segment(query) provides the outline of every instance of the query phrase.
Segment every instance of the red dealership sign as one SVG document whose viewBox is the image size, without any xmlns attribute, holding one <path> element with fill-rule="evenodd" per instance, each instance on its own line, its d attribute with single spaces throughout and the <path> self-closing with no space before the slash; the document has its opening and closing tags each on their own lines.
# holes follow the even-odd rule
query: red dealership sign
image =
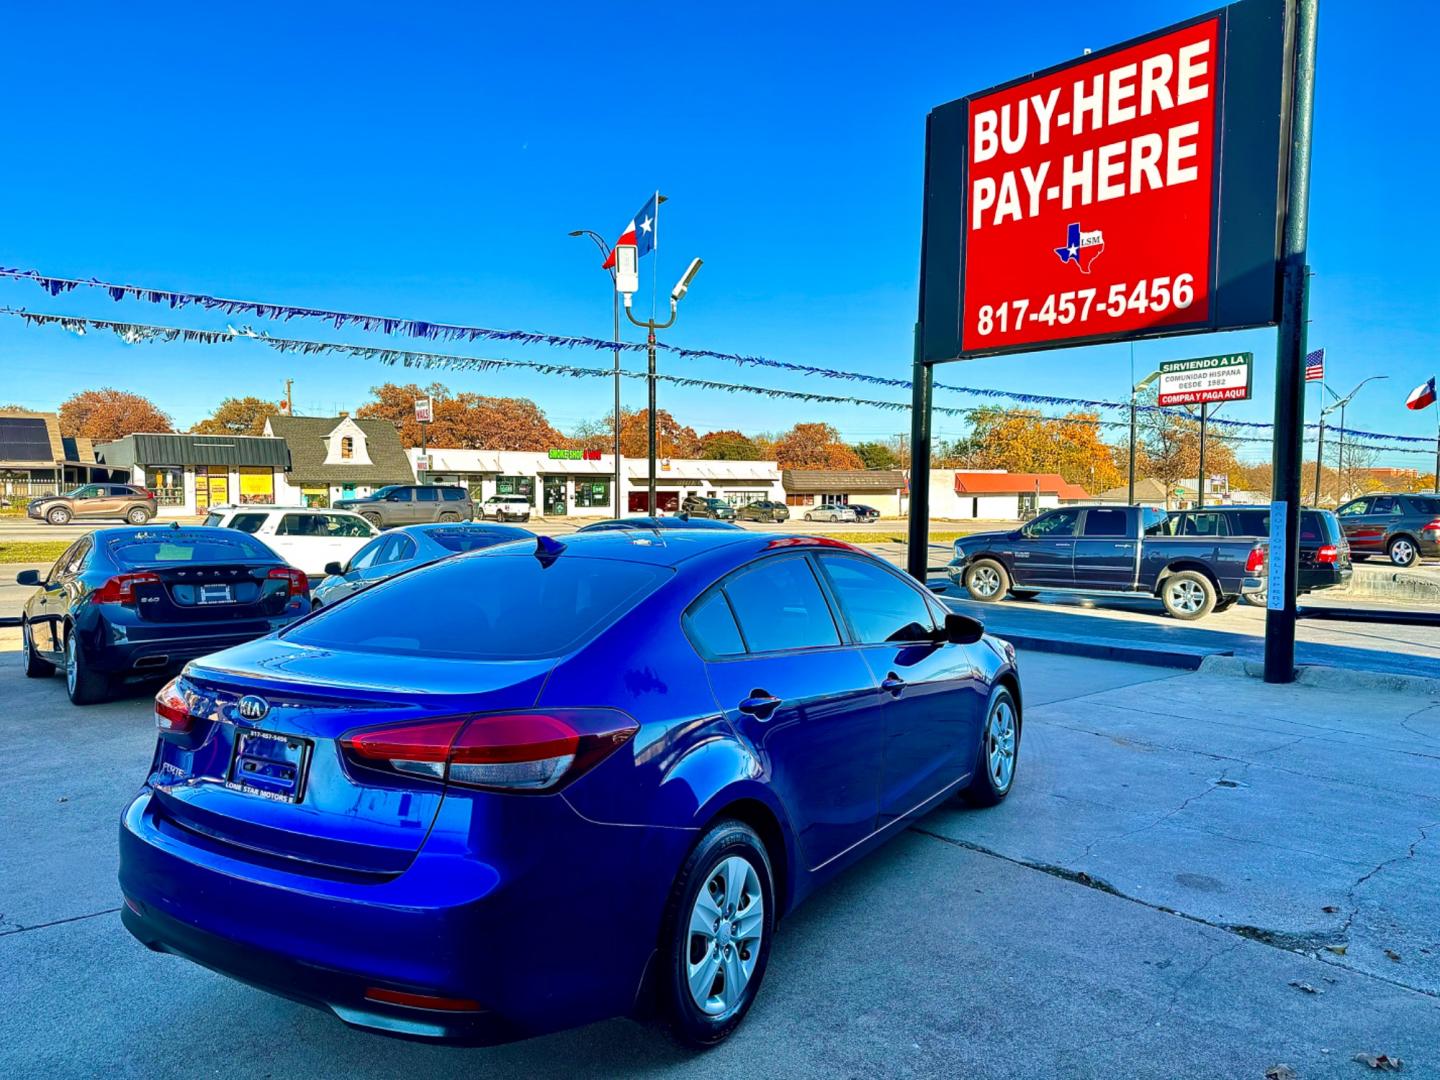
<svg viewBox="0 0 1440 1080">
<path fill-rule="evenodd" d="M 925 359 L 934 360 L 1193 331 L 1264 325 L 1275 322 L 1280 211 L 1283 71 L 1280 0 L 1246 0 L 1229 8 L 940 107 L 930 115 L 922 314 Z M 1239 90 L 1243 106 L 1227 113 L 1224 102 Z"/>
</svg>

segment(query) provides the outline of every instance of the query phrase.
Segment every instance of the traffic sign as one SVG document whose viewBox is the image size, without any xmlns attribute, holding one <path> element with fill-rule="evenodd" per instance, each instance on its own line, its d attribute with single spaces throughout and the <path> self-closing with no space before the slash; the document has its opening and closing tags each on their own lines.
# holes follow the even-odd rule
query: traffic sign
<svg viewBox="0 0 1440 1080">
<path fill-rule="evenodd" d="M 1159 363 L 1158 405 L 1165 406 L 1247 400 L 1251 397 L 1253 354 L 1248 352 Z"/>
<path fill-rule="evenodd" d="M 433 415 L 432 400 L 429 398 L 416 399 L 414 406 L 415 417 L 416 423 L 432 423 Z"/>
<path fill-rule="evenodd" d="M 1278 321 L 1277 272 L 1285 165 L 1283 0 L 1243 0 L 1226 8 L 941 106 L 928 119 L 921 317 L 923 360 L 930 361 L 1203 331 L 1271 325 Z"/>
</svg>

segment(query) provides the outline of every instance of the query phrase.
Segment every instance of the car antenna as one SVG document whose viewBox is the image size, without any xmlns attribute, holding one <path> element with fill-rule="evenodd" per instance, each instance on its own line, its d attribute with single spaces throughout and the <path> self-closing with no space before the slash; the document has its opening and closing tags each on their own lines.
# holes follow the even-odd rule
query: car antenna
<svg viewBox="0 0 1440 1080">
<path fill-rule="evenodd" d="M 547 568 L 553 564 L 559 556 L 566 548 L 566 544 L 548 536 L 541 535 L 536 537 L 535 556 L 543 568 Z"/>
</svg>

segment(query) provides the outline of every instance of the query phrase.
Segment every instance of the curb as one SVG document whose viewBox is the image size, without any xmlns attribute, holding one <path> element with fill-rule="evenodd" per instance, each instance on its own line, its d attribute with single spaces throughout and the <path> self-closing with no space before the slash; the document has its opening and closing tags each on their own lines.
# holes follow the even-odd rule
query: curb
<svg viewBox="0 0 1440 1080">
<path fill-rule="evenodd" d="M 1440 582 L 1435 579 L 1402 570 L 1356 563 L 1350 582 L 1345 587 L 1327 591 L 1335 594 L 1367 598 L 1407 600 L 1427 604 L 1440 604 Z"/>
<path fill-rule="evenodd" d="M 1208 660 L 1234 658 L 1230 652 L 1187 651 L 1142 645 L 1126 641 L 1078 639 L 1049 636 L 1045 637 L 997 631 L 994 635 L 1022 650 L 1079 656 L 1089 658 L 1142 664 L 1191 671 L 1200 670 Z"/>
<path fill-rule="evenodd" d="M 1440 679 L 1315 665 L 1301 665 L 1296 668 L 1296 684 L 1313 688 L 1340 691 L 1367 690 L 1440 696 Z M 1231 677 L 1263 679 L 1264 664 L 1231 655 L 1214 654 L 1205 658 L 1198 669 L 1201 674 Z"/>
</svg>

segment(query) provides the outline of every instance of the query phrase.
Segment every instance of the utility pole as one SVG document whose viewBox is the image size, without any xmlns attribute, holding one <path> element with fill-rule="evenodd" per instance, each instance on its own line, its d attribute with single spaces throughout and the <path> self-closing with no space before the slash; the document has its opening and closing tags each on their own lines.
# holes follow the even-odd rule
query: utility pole
<svg viewBox="0 0 1440 1080">
<path fill-rule="evenodd" d="M 612 281 L 612 301 L 613 333 L 612 340 L 617 346 L 612 350 L 614 369 L 613 383 L 614 399 L 612 419 L 613 435 L 614 492 L 613 500 L 616 517 L 621 516 L 622 469 L 621 438 L 621 371 L 619 343 L 620 339 L 620 294 L 615 288 L 615 270 L 613 266 L 607 271 Z M 603 238 L 596 231 L 583 229 L 570 231 L 570 237 L 586 236 L 594 242 L 604 257 L 608 258 L 609 250 Z"/>
<path fill-rule="evenodd" d="M 1323 465 L 1323 451 L 1325 427 L 1325 420 L 1328 410 L 1321 408 L 1319 419 L 1319 426 L 1317 442 L 1317 458 L 1315 470 L 1314 491 L 1313 503 L 1317 508 L 1320 504 L 1321 490 L 1321 481 Z M 1343 431 L 1343 418 L 1342 420 L 1342 433 Z"/>
<path fill-rule="evenodd" d="M 293 379 L 286 377 L 285 382 L 284 415 L 290 416 L 294 416 L 293 399 Z"/>
<path fill-rule="evenodd" d="M 1129 465 L 1128 494 L 1128 505 L 1135 505 L 1137 438 L 1137 394 L 1142 392 L 1160 376 L 1158 369 L 1139 382 L 1132 385 L 1130 397 Z"/>
</svg>

